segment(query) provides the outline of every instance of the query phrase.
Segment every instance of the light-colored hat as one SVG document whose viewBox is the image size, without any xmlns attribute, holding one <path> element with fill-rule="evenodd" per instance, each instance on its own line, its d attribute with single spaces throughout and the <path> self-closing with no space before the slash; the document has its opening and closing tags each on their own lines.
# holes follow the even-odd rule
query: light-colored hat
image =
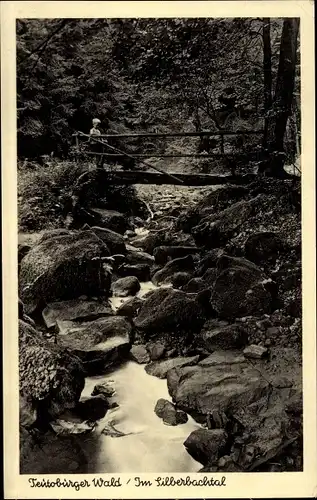
<svg viewBox="0 0 317 500">
<path fill-rule="evenodd" d="M 97 124 L 101 123 L 100 119 L 96 118 L 95 117 L 92 121 L 93 124 Z"/>
</svg>

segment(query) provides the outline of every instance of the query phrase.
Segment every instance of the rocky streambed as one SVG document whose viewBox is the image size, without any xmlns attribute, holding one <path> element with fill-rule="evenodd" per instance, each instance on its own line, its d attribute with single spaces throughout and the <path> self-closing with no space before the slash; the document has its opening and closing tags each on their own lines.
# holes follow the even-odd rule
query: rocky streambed
<svg viewBox="0 0 317 500">
<path fill-rule="evenodd" d="M 21 450 L 21 473 L 253 471 L 302 471 L 301 305 L 301 260 L 300 187 L 286 181 L 260 179 L 257 183 L 244 187 L 229 186 L 206 193 L 192 208 L 165 206 L 165 215 L 154 213 L 145 221 L 102 208 L 92 207 L 88 222 L 73 230 L 63 228 L 19 237 L 20 446 Z"/>
</svg>

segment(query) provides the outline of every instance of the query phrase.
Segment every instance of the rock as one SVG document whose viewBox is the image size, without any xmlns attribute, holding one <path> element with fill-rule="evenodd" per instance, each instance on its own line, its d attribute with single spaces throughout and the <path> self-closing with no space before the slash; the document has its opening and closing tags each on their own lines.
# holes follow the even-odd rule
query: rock
<svg viewBox="0 0 317 500">
<path fill-rule="evenodd" d="M 151 361 L 155 361 L 161 359 L 164 355 L 166 351 L 166 346 L 160 342 L 156 341 L 158 342 L 152 342 L 148 343 L 146 347 L 150 357 Z"/>
<path fill-rule="evenodd" d="M 117 297 L 126 297 L 132 295 L 136 295 L 140 289 L 141 287 L 138 279 L 134 276 L 127 276 L 127 277 L 119 279 L 112 284 L 112 291 L 114 296 Z"/>
<path fill-rule="evenodd" d="M 140 263 L 140 264 L 131 265 L 127 264 L 121 265 L 118 269 L 118 274 L 123 277 L 130 276 L 134 276 L 140 281 L 141 281 L 145 282 L 150 281 L 150 267 L 148 264 L 144 264 Z"/>
<path fill-rule="evenodd" d="M 270 311 L 273 299 L 272 295 L 268 289 L 271 280 L 268 280 L 257 271 L 250 268 L 239 266 L 227 268 L 220 272 L 215 282 L 211 298 L 211 305 L 220 317 L 231 318 L 253 315 L 257 316 Z"/>
<path fill-rule="evenodd" d="M 111 397 L 115 395 L 115 390 L 113 386 L 108 382 L 101 382 L 103 383 L 96 384 L 91 394 L 91 396 L 103 395 L 105 397 Z"/>
<path fill-rule="evenodd" d="M 188 255 L 187 257 L 175 259 L 167 263 L 164 268 L 156 272 L 152 279 L 153 283 L 157 286 L 163 283 L 171 282 L 171 278 L 173 274 L 182 271 L 194 271 L 194 263 L 192 255 Z"/>
<path fill-rule="evenodd" d="M 217 466 L 218 466 L 218 472 L 241 472 L 241 468 L 239 468 L 235 462 L 234 462 L 232 457 L 228 455 L 225 455 L 220 458 L 219 458 Z"/>
<path fill-rule="evenodd" d="M 42 233 L 37 242 L 37 243 L 41 243 L 50 239 L 56 237 L 64 235 L 70 235 L 71 233 L 69 230 L 61 228 L 59 228 L 57 229 L 47 230 Z"/>
<path fill-rule="evenodd" d="M 76 233 L 51 237 L 35 245 L 24 258 L 21 263 L 19 278 L 19 294 L 25 306 L 26 313 L 30 314 L 43 302 L 49 302 L 77 298 L 83 295 L 96 296 L 107 295 L 110 288 L 110 274 L 104 270 L 101 258 L 109 254 L 108 249 L 98 237 L 90 231 L 82 231 Z"/>
<path fill-rule="evenodd" d="M 226 254 L 222 254 L 218 259 L 216 265 L 218 273 L 219 273 L 226 269 L 233 268 L 244 268 L 248 269 L 258 275 L 259 277 L 262 276 L 262 272 L 260 268 L 252 262 L 242 257 L 233 257 Z"/>
<path fill-rule="evenodd" d="M 55 302 L 47 304 L 46 308 L 42 312 L 43 318 L 47 327 L 50 328 L 56 325 L 57 321 L 66 320 L 86 319 L 95 318 L 102 316 L 108 316 L 113 314 L 113 311 L 108 301 L 84 300 L 80 298 L 67 301 Z"/>
<path fill-rule="evenodd" d="M 186 257 L 186 256 L 195 254 L 201 250 L 197 247 L 185 246 L 159 246 L 153 249 L 153 255 L 157 264 L 164 265 L 170 260 Z"/>
<path fill-rule="evenodd" d="M 137 316 L 138 312 L 143 304 L 143 300 L 136 296 L 132 298 L 123 303 L 117 310 L 116 314 L 122 316 L 124 316 L 131 319 Z"/>
<path fill-rule="evenodd" d="M 149 362 L 150 360 L 150 356 L 147 350 L 145 345 L 133 345 L 130 351 L 130 358 L 140 364 L 145 364 Z"/>
<path fill-rule="evenodd" d="M 88 473 L 87 460 L 84 453 L 76 440 L 73 436 L 57 436 L 52 430 L 43 434 L 39 434 L 36 440 L 31 437 L 27 430 L 20 429 L 20 474 L 25 474 L 32 475 L 36 474 L 40 475 L 55 474 L 83 474 Z"/>
<path fill-rule="evenodd" d="M 150 266 L 154 264 L 154 257 L 145 252 L 142 251 L 137 248 L 136 248 L 131 245 L 126 245 L 127 251 L 126 259 L 128 263 L 133 265 L 140 264 L 146 264 Z"/>
<path fill-rule="evenodd" d="M 247 332 L 242 325 L 237 323 L 231 324 L 225 326 L 217 325 L 213 321 L 207 320 L 204 325 L 199 335 L 198 344 L 209 352 L 220 349 L 226 350 L 242 348 L 248 343 L 248 336 Z"/>
<path fill-rule="evenodd" d="M 191 209 L 180 215 L 177 221 L 176 226 L 186 232 L 190 232 L 192 228 L 198 224 L 203 217 L 209 214 L 214 214 L 228 208 L 239 200 L 248 196 L 249 194 L 248 190 L 242 186 L 227 186 L 213 190 L 209 193 L 196 205 L 194 209 Z"/>
<path fill-rule="evenodd" d="M 232 365 L 238 363 L 244 363 L 245 359 L 243 355 L 238 351 L 225 351 L 217 350 L 202 360 L 198 364 L 201 366 L 207 366 L 228 365 Z"/>
<path fill-rule="evenodd" d="M 56 420 L 49 423 L 51 427 L 57 435 L 87 434 L 93 431 L 96 425 L 92 422 L 85 422 L 81 421 L 77 422 L 60 419 L 56 419 Z"/>
<path fill-rule="evenodd" d="M 220 248 L 216 248 L 208 251 L 199 261 L 197 266 L 196 273 L 197 277 L 199 277 L 203 276 L 206 271 L 211 268 L 215 268 L 218 260 L 220 256 L 224 253 L 224 250 Z"/>
<path fill-rule="evenodd" d="M 154 291 L 145 299 L 137 317 L 134 320 L 135 326 L 147 336 L 152 336 L 156 333 L 165 332 L 173 332 L 174 338 L 183 335 L 184 331 L 192 333 L 199 331 L 205 319 L 204 313 L 202 307 L 185 293 L 180 291 L 168 288 L 161 288 Z"/>
<path fill-rule="evenodd" d="M 187 272 L 176 272 L 178 273 L 174 273 L 171 277 L 171 282 L 173 287 L 178 289 L 183 287 L 185 285 L 191 280 L 192 276 L 193 275 Z"/>
<path fill-rule="evenodd" d="M 145 370 L 147 374 L 158 377 L 158 378 L 163 379 L 167 377 L 167 373 L 172 369 L 178 367 L 191 366 L 197 364 L 199 360 L 199 356 L 183 357 L 178 357 L 172 358 L 165 360 L 152 362 L 145 366 Z"/>
<path fill-rule="evenodd" d="M 251 358 L 260 359 L 264 357 L 268 353 L 268 349 L 259 345 L 250 345 L 244 349 L 243 353 L 246 358 Z"/>
<path fill-rule="evenodd" d="M 188 420 L 187 414 L 185 412 L 177 410 L 173 404 L 169 401 L 164 399 L 159 399 L 156 404 L 154 411 L 158 417 L 163 419 L 164 424 L 174 426 L 186 423 Z"/>
<path fill-rule="evenodd" d="M 289 398 L 289 389 L 286 394 L 279 390 L 273 390 L 270 395 L 267 395 L 249 405 L 239 408 L 233 415 L 235 419 L 243 429 L 243 435 L 247 437 L 242 444 L 237 442 L 239 438 L 235 438 L 231 453 L 235 456 L 235 461 L 241 466 L 243 470 L 256 470 L 259 466 L 278 455 L 286 445 L 295 440 L 300 436 L 300 429 L 295 429 L 289 417 L 285 411 L 285 403 Z"/>
<path fill-rule="evenodd" d="M 168 389 L 171 396 L 177 407 L 191 414 L 205 415 L 215 412 L 231 412 L 237 408 L 246 406 L 266 394 L 270 391 L 270 385 L 261 375 L 257 370 L 251 367 L 246 360 L 244 363 L 226 364 L 220 364 L 212 366 L 190 366 L 172 369 L 168 371 L 167 376 Z"/>
<path fill-rule="evenodd" d="M 217 463 L 219 458 L 224 451 L 228 438 L 227 433 L 222 429 L 215 429 L 211 430 L 207 429 L 197 429 L 191 433 L 184 443 L 184 445 L 188 453 L 198 462 L 204 465 L 211 465 Z"/>
<path fill-rule="evenodd" d="M 95 219 L 97 223 L 96 225 L 110 230 L 123 235 L 128 228 L 129 228 L 129 224 L 126 216 L 116 211 L 112 210 L 108 210 L 100 208 L 94 208 L 90 210 L 92 215 Z"/>
<path fill-rule="evenodd" d="M 34 409 L 44 402 L 48 412 L 53 418 L 62 413 L 65 409 L 73 407 L 77 402 L 84 387 L 84 374 L 83 367 L 79 361 L 65 350 L 55 345 L 44 340 L 38 332 L 31 326 L 19 319 L 19 384 L 20 396 L 26 401 L 31 401 Z"/>
<path fill-rule="evenodd" d="M 139 236 L 131 240 L 131 244 L 135 247 L 138 248 L 142 248 L 146 253 L 151 254 L 152 254 L 155 248 L 163 244 L 164 244 L 166 235 L 162 232 L 149 232 L 147 235 L 139 237 Z"/>
<path fill-rule="evenodd" d="M 206 289 L 206 285 L 203 279 L 198 277 L 199 278 L 193 278 L 188 281 L 182 288 L 183 291 L 187 293 L 197 293 Z"/>
<path fill-rule="evenodd" d="M 106 245 L 109 249 L 111 255 L 120 254 L 125 255 L 126 251 L 126 247 L 124 239 L 122 235 L 116 232 L 106 228 L 102 228 L 94 225 L 91 229 Z"/>
<path fill-rule="evenodd" d="M 245 251 L 245 256 L 251 261 L 257 264 L 265 263 L 270 262 L 275 263 L 280 253 L 283 249 L 283 244 L 282 240 L 278 234 L 273 232 L 266 231 L 262 231 L 250 235 L 246 240 L 244 249 Z"/>
<path fill-rule="evenodd" d="M 103 418 L 106 414 L 109 407 L 109 404 L 106 398 L 102 395 L 92 397 L 88 398 L 84 398 L 78 402 L 74 409 L 74 411 L 78 416 L 84 420 L 95 421 Z"/>
<path fill-rule="evenodd" d="M 260 210 L 262 205 L 264 205 L 267 201 L 267 196 L 263 194 L 260 194 L 252 199 L 239 201 L 220 212 L 208 215 L 200 221 L 198 225 L 193 228 L 191 232 L 197 245 L 203 245 L 212 248 L 218 248 L 224 245 L 241 225 L 246 221 L 252 217 L 256 210 Z"/>
<path fill-rule="evenodd" d="M 128 320 L 120 316 L 100 318 L 89 322 L 57 321 L 60 334 L 57 337 L 57 343 L 68 350 L 81 359 L 87 374 L 92 375 L 103 374 L 114 366 L 126 359 L 129 352 L 132 328 Z"/>
</svg>

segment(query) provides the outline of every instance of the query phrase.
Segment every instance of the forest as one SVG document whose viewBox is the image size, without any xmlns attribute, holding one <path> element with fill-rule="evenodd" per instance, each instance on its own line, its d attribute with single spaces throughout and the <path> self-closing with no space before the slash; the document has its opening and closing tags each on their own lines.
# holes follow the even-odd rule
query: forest
<svg viewBox="0 0 317 500">
<path fill-rule="evenodd" d="M 173 131 L 231 130 L 267 128 L 264 146 L 279 150 L 284 147 L 290 162 L 297 158 L 300 151 L 300 64 L 298 36 L 299 21 L 291 19 L 248 18 L 208 19 L 77 19 L 17 20 L 17 79 L 18 153 L 20 158 L 36 159 L 53 151 L 56 157 L 67 159 L 72 142 L 72 135 L 76 130 L 89 131 L 93 116 L 101 120 L 103 130 L 113 133 L 135 131 L 154 132 Z M 259 137 L 253 147 L 262 145 Z M 168 148 L 168 144 L 162 144 L 162 153 Z M 203 144 L 208 151 L 214 144 Z"/>
<path fill-rule="evenodd" d="M 166 18 L 71 19 L 18 19 L 16 24 L 17 80 L 18 214 L 20 405 L 20 469 L 24 474 L 47 473 L 177 472 L 291 472 L 303 470 L 302 375 L 301 215 L 301 91 L 299 18 Z"/>
</svg>

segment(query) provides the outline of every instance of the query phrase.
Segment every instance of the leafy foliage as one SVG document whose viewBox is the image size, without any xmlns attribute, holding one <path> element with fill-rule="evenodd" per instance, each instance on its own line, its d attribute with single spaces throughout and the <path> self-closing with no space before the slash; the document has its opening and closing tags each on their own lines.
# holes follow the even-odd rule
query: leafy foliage
<svg viewBox="0 0 317 500">
<path fill-rule="evenodd" d="M 88 132 L 93 117 L 98 116 L 102 122 L 102 129 L 112 132 L 125 132 L 129 130 L 149 131 L 262 128 L 267 112 L 265 108 L 263 58 L 263 28 L 266 20 L 258 18 L 171 18 L 163 19 L 19 19 L 17 23 L 18 146 L 20 155 L 31 158 L 54 151 L 56 156 L 67 157 L 73 131 L 78 130 Z M 270 19 L 272 93 L 277 80 L 283 19 Z M 123 148 L 132 153 L 141 150 L 150 151 L 171 149 L 171 142 L 131 139 L 125 141 Z M 200 144 L 196 142 L 196 149 L 212 150 L 215 146 L 210 144 Z M 299 128 L 299 102 L 294 112 L 297 132 Z M 299 93 L 300 74 L 297 70 L 294 93 Z M 119 147 L 124 143 L 117 141 L 112 144 Z M 187 147 L 192 150 L 192 143 Z"/>
</svg>

